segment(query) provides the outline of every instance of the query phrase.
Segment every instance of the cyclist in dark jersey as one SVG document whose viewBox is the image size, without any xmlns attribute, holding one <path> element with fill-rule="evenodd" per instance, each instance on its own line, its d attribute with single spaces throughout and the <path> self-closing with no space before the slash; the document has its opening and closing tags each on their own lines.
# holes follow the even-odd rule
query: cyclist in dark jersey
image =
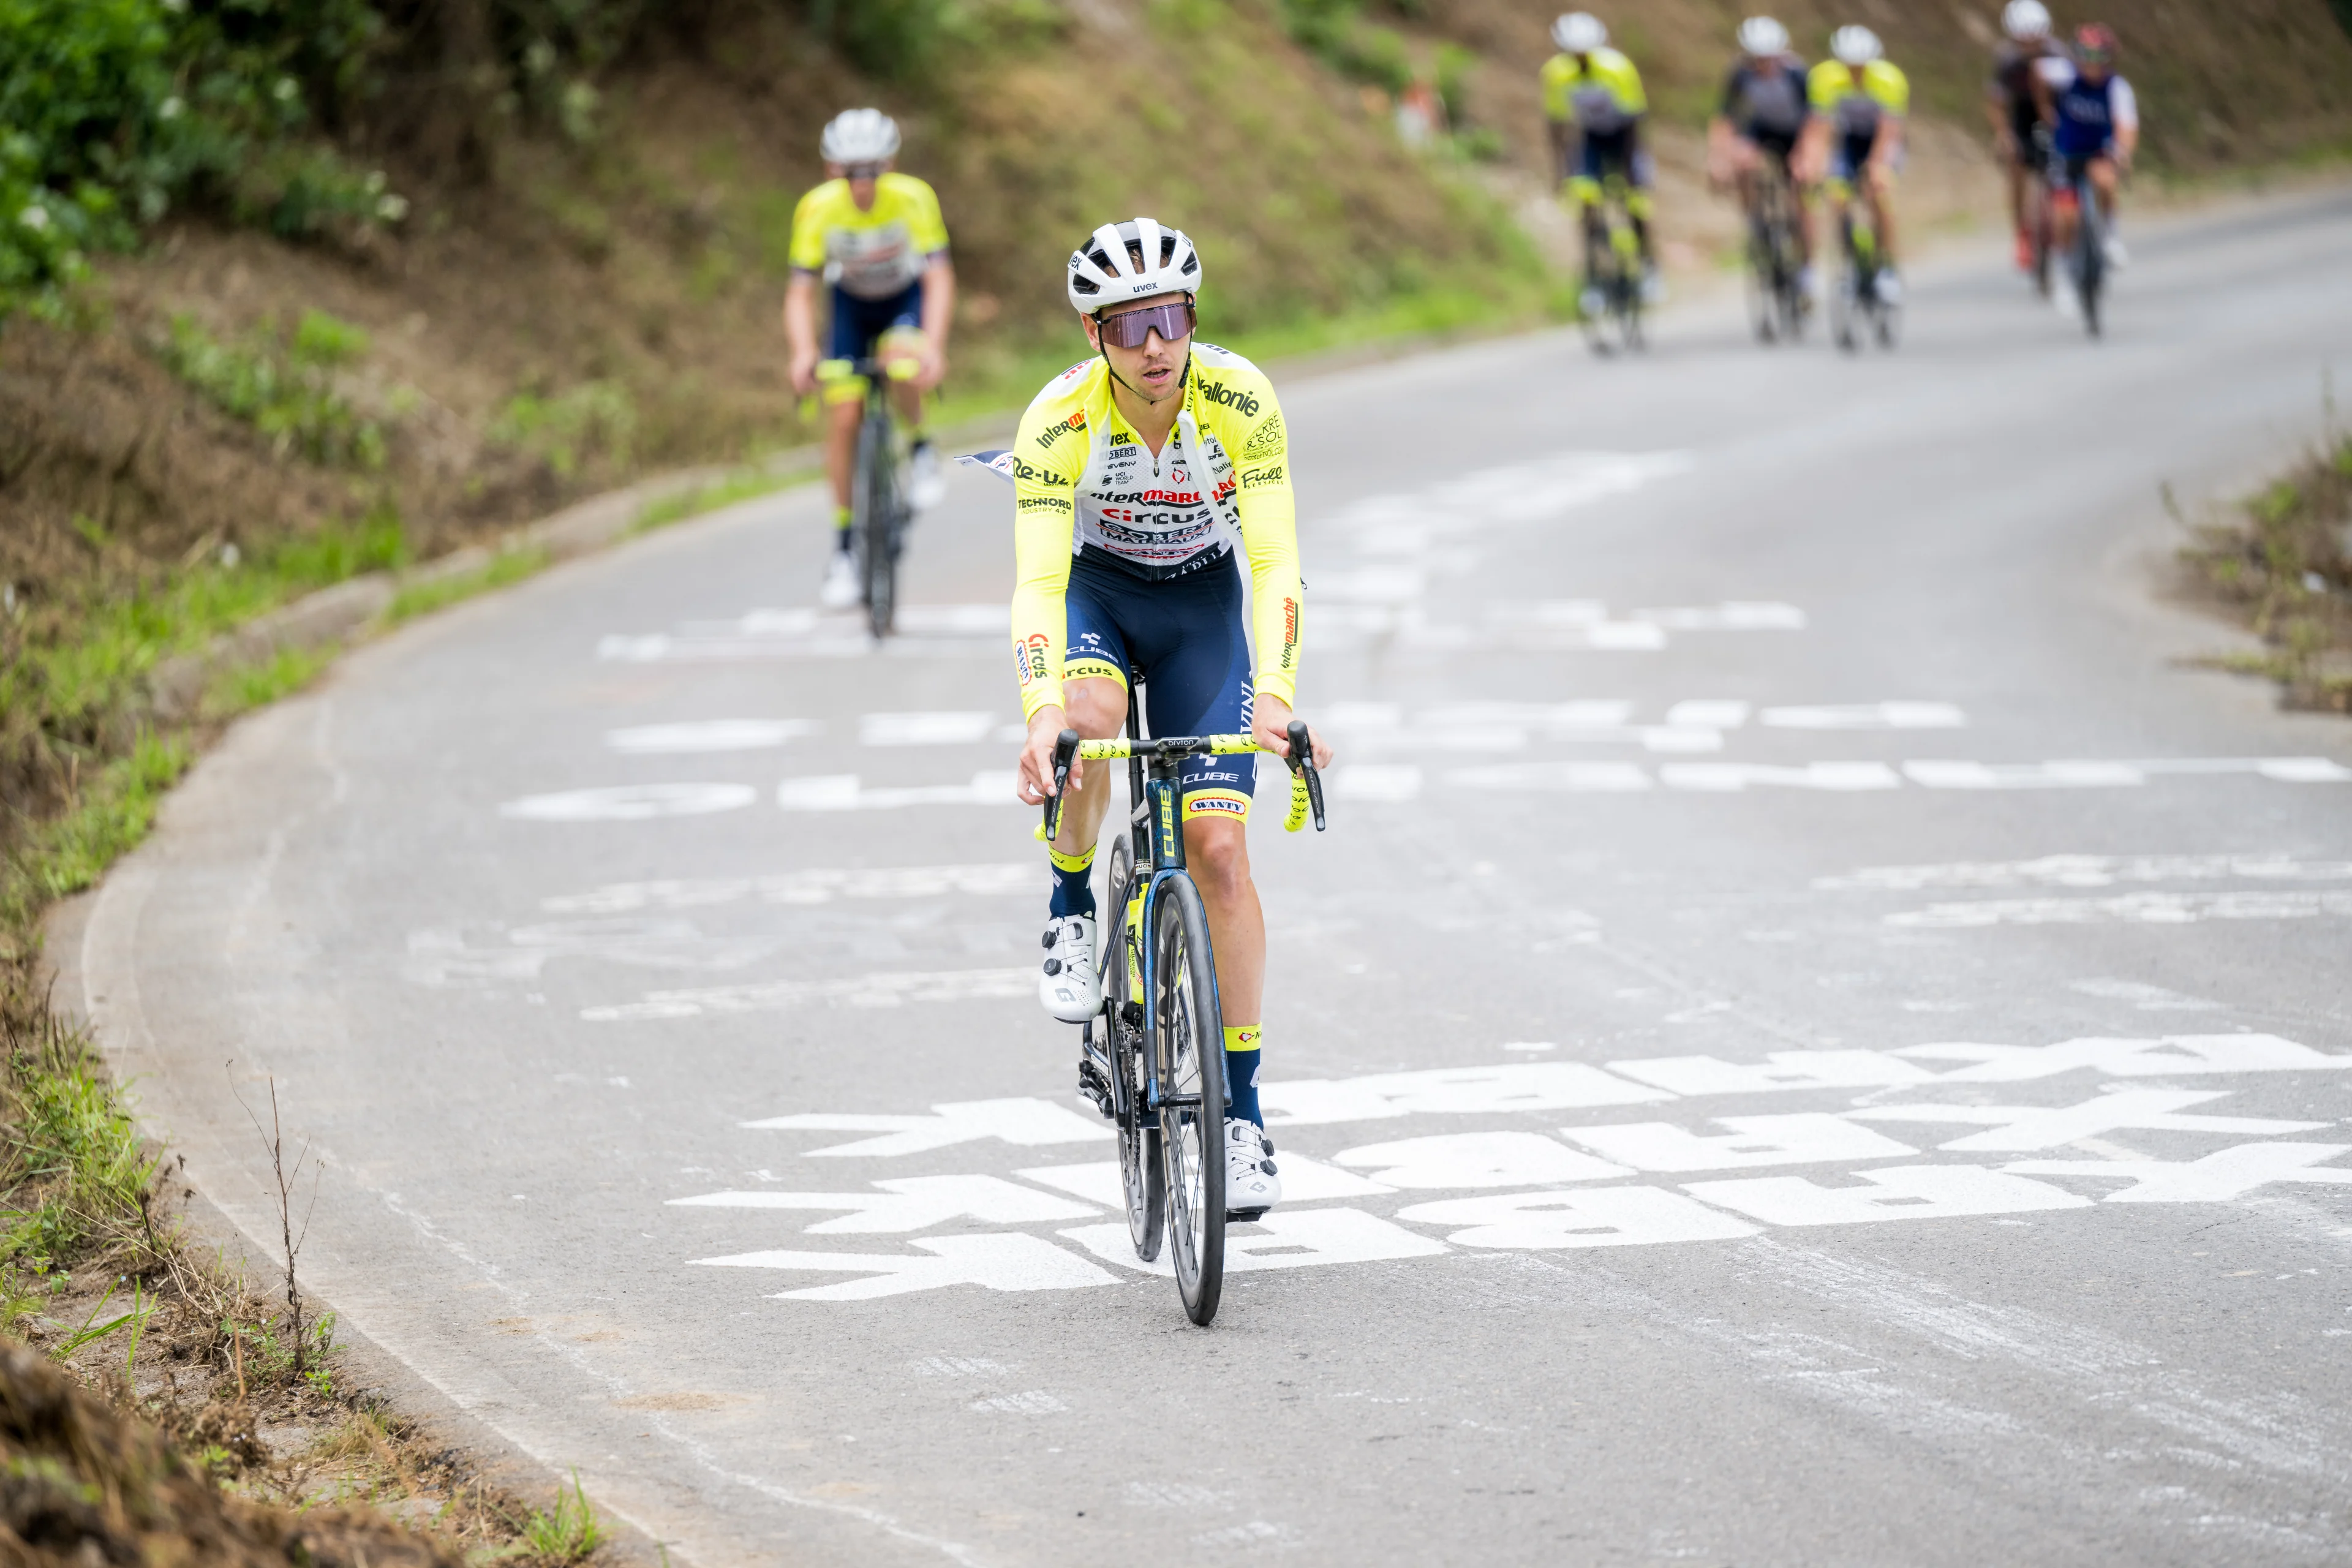
<svg viewBox="0 0 2352 1568">
<path fill-rule="evenodd" d="M 2118 185 L 2136 152 L 2140 128 L 2133 89 L 2114 68 L 2119 47 L 2114 31 L 2102 25 L 2090 25 L 2078 29 L 2074 41 L 2075 69 L 2053 96 L 2055 155 L 2067 186 L 2076 188 L 2087 184 L 2097 204 L 2103 225 L 2103 248 L 2108 267 L 2122 268 L 2128 258 L 2116 230 Z M 2063 250 L 2074 242 L 2075 211 L 2063 203 L 2054 213 L 2058 243 Z"/>
<path fill-rule="evenodd" d="M 1709 180 L 1715 186 L 1736 185 L 1744 213 L 1753 216 L 1757 200 L 1757 177 L 1769 157 L 1790 179 L 1798 206 L 1797 234 L 1802 262 L 1799 290 L 1809 300 L 1812 293 L 1812 245 L 1808 188 L 1790 174 L 1790 160 L 1811 111 L 1807 93 L 1807 63 L 1790 50 L 1787 29 L 1771 16 L 1757 16 L 1744 21 L 1737 33 L 1742 53 L 1727 76 L 1718 110 L 1709 127 Z"/>
<path fill-rule="evenodd" d="M 2042 177 L 2047 163 L 2049 131 L 2054 121 L 2053 94 L 2072 75 L 2071 62 L 2050 36 L 2051 16 L 2042 0 L 2011 0 L 2001 17 L 2009 41 L 1997 51 L 1987 99 L 1987 112 L 2008 183 L 2016 243 L 2016 262 L 2021 270 L 2032 269 L 2033 250 L 2026 207 L 2027 181 Z"/>
</svg>

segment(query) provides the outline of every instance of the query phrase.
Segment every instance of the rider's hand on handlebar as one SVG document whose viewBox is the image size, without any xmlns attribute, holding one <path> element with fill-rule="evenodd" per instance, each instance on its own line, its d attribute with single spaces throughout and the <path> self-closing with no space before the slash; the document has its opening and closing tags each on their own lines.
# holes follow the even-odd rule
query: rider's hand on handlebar
<svg viewBox="0 0 2352 1568">
<path fill-rule="evenodd" d="M 1054 752 L 1060 731 L 1067 726 L 1063 708 L 1051 704 L 1040 709 L 1029 722 L 1028 733 L 1018 763 L 1017 792 L 1024 804 L 1039 806 L 1053 795 Z M 1084 761 L 1073 759 L 1067 777 L 1068 785 L 1074 789 L 1080 784 Z"/>
<path fill-rule="evenodd" d="M 1256 697 L 1254 721 L 1255 737 L 1262 747 L 1278 756 L 1287 757 L 1289 744 L 1286 729 L 1294 717 L 1290 705 L 1279 699 L 1262 693 Z M 1334 752 L 1310 728 L 1309 733 L 1315 765 L 1318 771 L 1329 767 Z M 1052 738 L 1049 733 L 1045 742 L 1049 776 Z M 1035 732 L 1033 729 L 1032 744 L 1035 740 Z"/>
<path fill-rule="evenodd" d="M 791 359 L 788 372 L 790 382 L 795 393 L 803 396 L 812 395 L 817 389 L 816 368 L 819 356 L 812 350 L 804 353 L 795 353 Z"/>
</svg>

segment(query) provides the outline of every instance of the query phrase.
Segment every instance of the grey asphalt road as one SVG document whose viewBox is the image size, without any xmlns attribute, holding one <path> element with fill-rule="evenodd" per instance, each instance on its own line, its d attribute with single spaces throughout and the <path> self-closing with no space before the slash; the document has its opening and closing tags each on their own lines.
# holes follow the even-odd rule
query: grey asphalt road
<svg viewBox="0 0 2352 1568">
<path fill-rule="evenodd" d="M 2192 502 L 2262 475 L 2317 427 L 2323 368 L 2352 352 L 2352 200 L 2338 194 L 2143 228 L 2097 346 L 1989 261 L 1921 271 L 1899 353 L 1761 350 L 1726 309 L 1668 319 L 1646 357 L 1603 364 L 1562 333 L 1496 342 L 1286 385 L 1310 600 L 1303 703 L 1339 745 L 1328 835 L 1255 832 L 1273 943 L 1265 1091 L 1293 1200 L 1247 1231 L 1213 1328 L 1189 1327 L 1169 1280 L 1136 1266 L 1108 1200 L 1108 1138 L 1072 1096 L 1073 1039 L 1029 995 L 1045 872 L 1009 784 L 1008 495 L 970 469 L 914 539 L 907 636 L 879 654 L 809 609 L 824 542 L 816 493 L 751 504 L 565 567 L 361 649 L 311 691 L 242 723 L 196 771 L 71 934 L 69 977 L 204 1189 L 257 1237 L 278 1226 L 244 1110 L 265 1073 L 329 1162 L 305 1264 L 316 1289 L 448 1396 L 694 1563 L 1053 1564 L 1263 1554 L 1302 1563 L 1864 1564 L 2331 1563 L 2352 1557 L 2352 729 L 2276 710 L 2267 688 L 2180 663 L 2236 636 L 2163 600 L 2161 481 Z"/>
</svg>

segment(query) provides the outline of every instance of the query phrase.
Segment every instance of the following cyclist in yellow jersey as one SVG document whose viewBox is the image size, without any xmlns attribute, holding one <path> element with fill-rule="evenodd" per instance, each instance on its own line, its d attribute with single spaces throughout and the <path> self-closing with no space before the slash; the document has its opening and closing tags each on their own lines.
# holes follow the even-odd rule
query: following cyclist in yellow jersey
<svg viewBox="0 0 2352 1568">
<path fill-rule="evenodd" d="M 1242 355 L 1196 340 L 1192 345 L 1174 434 L 1156 457 L 1140 442 L 1115 407 L 1107 360 L 1090 358 L 1056 377 L 1028 407 L 1012 452 L 1016 494 L 1013 635 L 1024 717 L 1063 701 L 1066 591 L 1074 556 L 1093 551 L 1127 575 L 1159 583 L 1210 568 L 1239 548 L 1249 570 L 1256 692 L 1293 701 L 1300 647 L 1301 587 L 1286 432 L 1272 384 Z"/>
<path fill-rule="evenodd" d="M 931 260 L 948 252 L 949 241 L 937 195 L 928 183 L 910 175 L 889 171 L 877 176 L 872 206 L 859 208 L 847 178 L 831 179 L 804 194 L 795 209 L 788 258 L 794 273 L 821 276 L 826 282 L 858 300 L 877 300 L 898 295 L 919 280 Z"/>
<path fill-rule="evenodd" d="M 822 391 L 826 426 L 826 468 L 835 496 L 835 546 L 819 595 L 824 608 L 844 610 L 858 604 L 864 589 L 852 553 L 854 454 L 868 389 L 855 366 L 865 360 L 891 370 L 892 403 L 910 438 L 908 497 L 917 511 L 934 506 L 945 490 L 935 452 L 923 429 L 923 395 L 942 379 L 955 289 L 947 234 L 937 196 L 929 184 L 893 168 L 899 140 L 897 125 L 876 109 L 858 109 L 837 115 L 823 133 L 822 153 L 831 178 L 804 195 L 795 210 L 788 253 L 792 272 L 783 306 L 792 385 L 803 397 Z M 830 323 L 820 359 L 815 298 L 821 286 L 828 296 Z"/>
<path fill-rule="evenodd" d="M 1880 303 L 1893 307 L 1901 300 L 1892 200 L 1893 176 L 1900 163 L 1910 91 L 1905 73 L 1883 58 L 1883 46 L 1874 33 L 1858 25 L 1840 27 L 1831 37 L 1832 58 L 1814 66 L 1808 76 L 1808 100 L 1813 113 L 1805 130 L 1799 160 L 1801 179 L 1830 181 L 1830 198 L 1843 226 L 1849 202 L 1858 196 L 1868 210 L 1877 268 L 1872 286 Z"/>
<path fill-rule="evenodd" d="M 1644 295 L 1654 303 L 1664 298 L 1651 235 L 1653 164 L 1640 137 L 1648 105 L 1639 72 L 1627 56 L 1607 45 L 1607 28 L 1597 18 L 1580 11 L 1559 17 L 1551 33 L 1560 51 L 1542 66 L 1539 75 L 1555 166 L 1567 186 L 1592 243 L 1602 237 L 1601 205 L 1608 182 L 1614 176 L 1622 182 L 1624 205 L 1643 263 Z"/>
</svg>

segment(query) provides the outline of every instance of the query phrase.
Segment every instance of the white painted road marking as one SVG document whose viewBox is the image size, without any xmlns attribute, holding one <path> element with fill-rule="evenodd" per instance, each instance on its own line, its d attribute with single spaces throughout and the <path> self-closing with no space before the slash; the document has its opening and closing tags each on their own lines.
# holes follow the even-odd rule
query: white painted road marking
<svg viewBox="0 0 2352 1568">
<path fill-rule="evenodd" d="M 1049 880 L 1041 861 L 1009 863 L 867 868 L 814 868 L 774 875 L 612 883 L 580 894 L 552 896 L 541 900 L 541 909 L 553 913 L 615 914 L 650 909 L 667 910 L 708 907 L 746 900 L 789 906 L 819 905 L 839 899 L 931 898 L 953 892 L 977 896 L 1028 896 L 1046 891 Z"/>
<path fill-rule="evenodd" d="M 772 1190 L 729 1191 L 669 1200 L 673 1205 L 748 1208 L 769 1210 L 845 1210 L 851 1212 L 807 1226 L 811 1234 L 910 1232 L 965 1218 L 990 1224 L 1014 1224 L 1092 1217 L 1095 1209 L 992 1176 L 978 1174 L 888 1178 L 872 1184 L 878 1191 L 861 1194 L 793 1192 Z"/>
<path fill-rule="evenodd" d="M 1023 805 L 1015 791 L 1016 774 L 1012 770 L 975 772 L 964 784 L 863 788 L 858 774 L 819 775 L 785 779 L 777 789 L 777 805 L 786 811 L 837 812 L 895 809 L 922 805 Z"/>
<path fill-rule="evenodd" d="M 2352 880 L 2352 861 L 2305 861 L 2287 855 L 2122 856 L 2061 854 L 2018 861 L 1951 863 L 1866 868 L 1846 875 L 1816 879 L 1811 886 L 1822 890 L 1916 891 L 1935 889 L 1991 889 L 2042 886 L 2077 889 L 2104 888 L 2116 883 L 2227 879 L 2307 881 Z"/>
<path fill-rule="evenodd" d="M 929 1115 L 891 1115 L 804 1113 L 744 1122 L 753 1130 L 871 1131 L 882 1136 L 804 1152 L 811 1157 L 891 1157 L 923 1152 L 971 1142 L 995 1140 L 1024 1147 L 1091 1141 L 1111 1137 L 1110 1128 L 1098 1119 L 1088 1120 L 1054 1102 L 1025 1097 L 934 1105 Z"/>
<path fill-rule="evenodd" d="M 2035 899 L 1942 903 L 1883 917 L 1888 925 L 1917 929 L 1958 929 L 2011 925 L 2089 924 L 2186 925 L 2216 921 L 2296 920 L 2352 915 L 2352 891 L 2247 890 L 2218 893 L 2141 892 L 2100 899 Z"/>
<path fill-rule="evenodd" d="M 1724 1117 L 1717 1123 L 1733 1131 L 1726 1134 L 1700 1135 L 1673 1123 L 1656 1122 L 1565 1128 L 1562 1135 L 1624 1165 L 1644 1172 L 1682 1173 L 1747 1167 L 1874 1160 L 1914 1156 L 1918 1151 L 1831 1112 Z"/>
<path fill-rule="evenodd" d="M 1941 1143 L 1942 1150 L 1957 1152 L 2033 1152 L 2061 1147 L 2115 1131 L 2139 1130 L 2225 1133 L 2268 1134 L 2314 1131 L 2327 1122 L 2182 1114 L 2186 1108 L 2227 1097 L 2227 1091 L 2124 1089 L 2066 1107 L 1909 1104 L 1864 1108 L 1850 1113 L 1859 1119 L 1885 1121 L 1980 1124 L 1993 1130 Z"/>
<path fill-rule="evenodd" d="M 1430 1136 L 1352 1148 L 1335 1155 L 1338 1164 L 1369 1170 L 1372 1179 L 1391 1188 L 1467 1188 L 1533 1185 L 1611 1179 L 1632 1173 L 1623 1167 L 1572 1151 L 1542 1135 L 1520 1131 Z"/>
<path fill-rule="evenodd" d="M 2352 1185 L 2352 1169 L 2313 1169 L 2351 1150 L 2352 1145 L 2315 1143 L 2277 1142 L 2233 1146 L 2193 1161 L 2177 1163 L 2151 1161 L 2035 1161 L 2013 1163 L 2002 1168 L 2016 1173 L 2122 1180 L 2131 1184 L 2107 1194 L 2103 1201 L 2116 1203 L 2184 1203 L 2230 1201 L 2274 1181 Z"/>
<path fill-rule="evenodd" d="M 640 1002 L 583 1007 L 578 1016 L 588 1022 L 624 1022 L 688 1018 L 784 1010 L 812 1004 L 861 1007 L 894 1007 L 911 1002 L 946 1002 L 1020 997 L 1034 993 L 1035 971 L 1025 968 L 935 972 L 896 972 L 816 981 L 787 981 L 649 992 Z"/>
<path fill-rule="evenodd" d="M 1424 1203 L 1400 1211 L 1400 1219 L 1434 1226 L 1462 1226 L 1445 1238 L 1455 1246 L 1486 1248 L 1543 1249 L 1645 1245 L 1737 1239 L 1759 1234 L 1759 1228 L 1689 1198 L 1654 1187 L 1632 1186 L 1513 1194 Z"/>
<path fill-rule="evenodd" d="M 1034 1291 L 1113 1285 L 1119 1279 L 1094 1264 L 1041 1237 L 1016 1232 L 917 1238 L 913 1243 L 922 1253 L 899 1255 L 772 1250 L 693 1260 L 698 1265 L 804 1271 L 855 1272 L 867 1276 L 856 1280 L 781 1292 L 775 1299 L 838 1301 L 866 1300 L 959 1285 L 972 1285 L 995 1291 Z"/>
<path fill-rule="evenodd" d="M 688 754 L 777 748 L 793 739 L 818 732 L 823 726 L 810 721 L 732 719 L 645 725 L 607 731 L 604 742 L 613 751 L 634 754 Z"/>
<path fill-rule="evenodd" d="M 704 784 L 654 784 L 575 790 L 531 795 L 501 804 L 499 814 L 511 819 L 551 822 L 639 821 L 663 817 L 712 814 L 740 808 L 756 799 L 757 793 L 751 785 L 730 783 Z"/>
<path fill-rule="evenodd" d="M 1831 1187 L 1797 1176 L 1758 1177 L 1688 1184 L 1685 1190 L 1702 1200 L 1776 1226 L 1801 1226 L 2022 1213 L 2090 1206 L 2093 1201 L 2049 1184 L 1971 1165 L 1895 1166 L 1853 1173 L 1863 1185 Z"/>
</svg>

